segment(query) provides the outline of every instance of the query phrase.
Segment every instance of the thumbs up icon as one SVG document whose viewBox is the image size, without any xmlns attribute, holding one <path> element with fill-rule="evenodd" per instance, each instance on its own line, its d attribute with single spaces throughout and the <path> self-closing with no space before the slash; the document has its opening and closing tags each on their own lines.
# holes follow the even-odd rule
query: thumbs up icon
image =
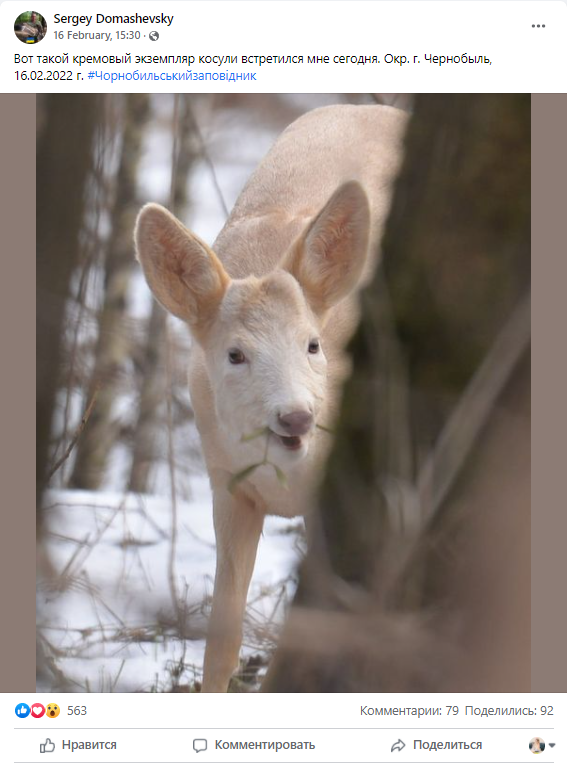
<svg viewBox="0 0 567 765">
<path fill-rule="evenodd" d="M 41 744 L 40 745 L 40 753 L 50 753 L 54 751 L 55 749 L 55 745 L 48 737 L 45 742 Z"/>
</svg>

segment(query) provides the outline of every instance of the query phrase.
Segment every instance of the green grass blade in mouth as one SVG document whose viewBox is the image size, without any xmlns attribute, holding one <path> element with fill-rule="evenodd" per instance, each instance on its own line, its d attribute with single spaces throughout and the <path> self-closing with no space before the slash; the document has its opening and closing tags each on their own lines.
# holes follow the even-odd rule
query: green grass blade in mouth
<svg viewBox="0 0 567 765">
<path fill-rule="evenodd" d="M 268 426 L 262 426 L 264 427 L 258 428 L 247 434 L 242 435 L 240 442 L 247 442 L 255 439 L 261 436 L 270 432 Z"/>
</svg>

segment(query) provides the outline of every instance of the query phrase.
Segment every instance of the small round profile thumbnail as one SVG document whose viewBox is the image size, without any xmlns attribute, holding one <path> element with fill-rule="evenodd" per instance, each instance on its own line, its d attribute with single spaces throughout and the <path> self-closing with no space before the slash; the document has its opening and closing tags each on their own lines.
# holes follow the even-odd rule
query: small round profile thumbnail
<svg viewBox="0 0 567 765">
<path fill-rule="evenodd" d="M 535 737 L 530 740 L 529 744 L 529 748 L 532 754 L 539 754 L 544 752 L 545 748 L 545 741 L 540 737 Z"/>
<path fill-rule="evenodd" d="M 14 25 L 14 31 L 17 38 L 23 43 L 28 44 L 32 44 L 40 42 L 45 36 L 47 31 L 47 25 L 43 16 L 35 11 L 29 11 L 20 14 L 16 19 Z"/>
</svg>

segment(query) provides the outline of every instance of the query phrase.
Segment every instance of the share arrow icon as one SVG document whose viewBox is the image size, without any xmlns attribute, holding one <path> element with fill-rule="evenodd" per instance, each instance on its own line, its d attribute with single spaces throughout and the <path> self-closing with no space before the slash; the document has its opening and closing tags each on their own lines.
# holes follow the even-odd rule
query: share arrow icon
<svg viewBox="0 0 567 765">
<path fill-rule="evenodd" d="M 405 747 L 405 743 L 400 739 L 399 739 L 392 745 L 391 750 L 391 752 L 397 751 L 401 752 L 404 747 Z"/>
</svg>

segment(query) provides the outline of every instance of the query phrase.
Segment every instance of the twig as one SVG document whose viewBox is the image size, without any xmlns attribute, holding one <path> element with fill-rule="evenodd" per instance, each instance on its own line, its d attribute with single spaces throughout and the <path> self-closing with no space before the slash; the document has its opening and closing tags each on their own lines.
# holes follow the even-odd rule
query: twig
<svg viewBox="0 0 567 765">
<path fill-rule="evenodd" d="M 125 660 L 123 660 L 121 664 L 118 672 L 111 685 L 110 692 L 115 692 L 115 689 L 125 664 Z"/>
<path fill-rule="evenodd" d="M 49 482 L 53 476 L 65 462 L 69 457 L 73 449 L 77 443 L 89 419 L 96 402 L 100 389 L 100 383 L 95 388 L 94 392 L 75 433 L 63 455 L 55 464 L 47 476 L 47 482 Z"/>
<path fill-rule="evenodd" d="M 105 521 L 102 527 L 92 541 L 89 533 L 84 541 L 79 543 L 79 551 L 86 550 L 86 552 L 80 562 L 80 566 L 83 566 L 86 560 L 90 555 L 95 546 L 99 543 L 102 537 L 113 522 L 123 506 L 122 502 L 114 511 L 112 515 Z M 77 557 L 77 553 L 75 551 L 59 576 L 60 579 L 70 576 L 69 571 L 71 566 Z"/>
<path fill-rule="evenodd" d="M 529 346 L 531 335 L 531 300 L 529 294 L 518 305 L 499 334 L 478 370 L 461 397 L 458 404 L 442 432 L 435 447 L 424 465 L 418 478 L 417 488 L 425 519 L 430 519 L 437 513 L 461 472 L 475 444 L 479 433 L 493 413 L 495 404 L 509 380 L 516 366 Z"/>
<path fill-rule="evenodd" d="M 201 153 L 209 169 L 214 188 L 226 219 L 229 215 L 229 212 L 227 204 L 224 198 L 223 194 L 216 172 L 214 164 L 208 152 L 205 141 L 201 132 L 198 122 L 190 105 L 187 106 L 189 116 L 192 122 L 194 130 L 200 145 Z"/>
</svg>

